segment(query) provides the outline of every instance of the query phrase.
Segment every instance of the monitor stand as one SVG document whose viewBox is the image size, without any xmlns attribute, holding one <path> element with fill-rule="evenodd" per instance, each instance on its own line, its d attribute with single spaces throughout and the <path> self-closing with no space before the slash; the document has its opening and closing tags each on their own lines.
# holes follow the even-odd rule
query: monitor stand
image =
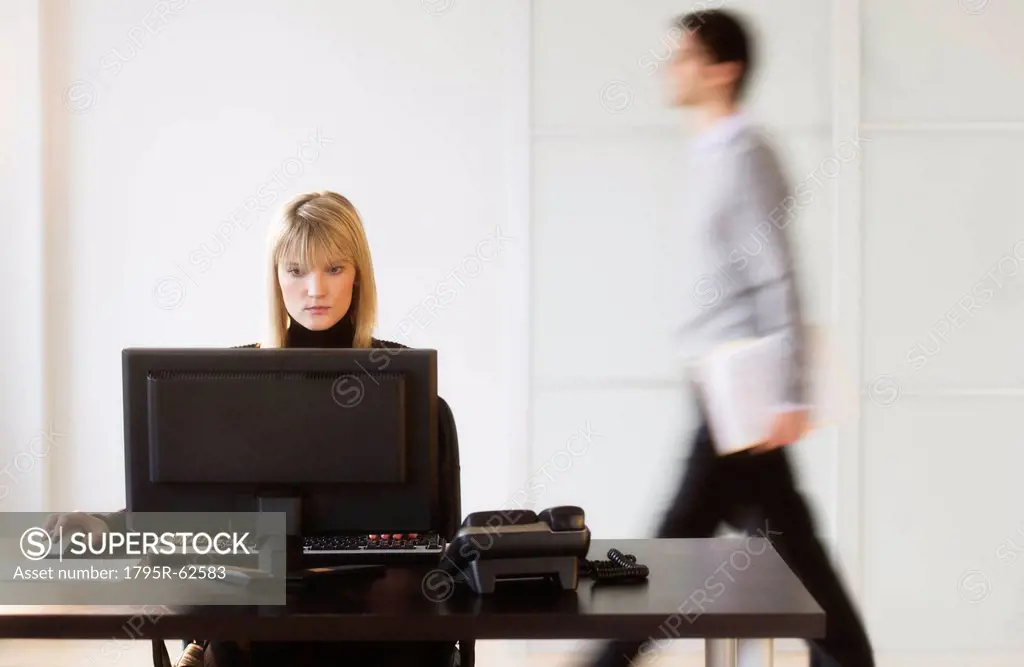
<svg viewBox="0 0 1024 667">
<path fill-rule="evenodd" d="M 275 495 L 258 495 L 258 512 L 283 512 L 285 516 L 285 539 L 274 538 L 264 541 L 258 551 L 258 566 L 260 571 L 270 573 L 276 578 L 283 576 L 288 584 L 302 585 L 325 578 L 335 579 L 343 576 L 358 577 L 377 576 L 385 573 L 386 569 L 382 564 L 328 566 L 322 567 L 308 567 L 303 549 L 302 512 L 302 497 Z"/>
</svg>

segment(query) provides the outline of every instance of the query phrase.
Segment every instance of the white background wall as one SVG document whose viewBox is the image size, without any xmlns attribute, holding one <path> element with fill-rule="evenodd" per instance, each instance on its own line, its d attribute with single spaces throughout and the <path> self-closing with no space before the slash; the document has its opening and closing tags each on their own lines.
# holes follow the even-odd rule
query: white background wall
<svg viewBox="0 0 1024 667">
<path fill-rule="evenodd" d="M 0 9 L 0 200 L 5 228 L 0 306 L 8 315 L 0 343 L 2 510 L 116 508 L 124 502 L 119 350 L 127 346 L 226 346 L 254 341 L 260 325 L 263 229 L 271 212 L 246 213 L 246 202 L 281 173 L 274 206 L 308 189 L 333 188 L 351 197 L 365 217 L 380 285 L 381 335 L 440 349 L 441 390 L 459 419 L 465 511 L 513 505 L 581 504 L 600 537 L 649 536 L 681 471 L 693 415 L 679 386 L 669 329 L 690 300 L 690 286 L 671 279 L 688 251 L 671 243 L 683 220 L 679 173 L 689 134 L 682 116 L 665 106 L 663 61 L 672 42 L 669 19 L 697 5 L 663 0 L 581 0 L 210 2 L 109 0 L 2 0 Z M 793 447 L 799 471 L 822 531 L 861 605 L 882 664 L 905 665 L 908 654 L 929 655 L 930 664 L 982 664 L 996 652 L 1020 664 L 1023 518 L 1015 501 L 1022 383 L 1019 338 L 1024 321 L 1020 143 L 1024 126 L 1022 6 L 1001 0 L 705 0 L 749 14 L 759 29 L 762 50 L 751 105 L 781 149 L 793 181 L 813 194 L 794 223 L 810 316 L 842 363 L 835 371 L 856 401 L 844 419 Z M 457 300 L 431 317 L 417 306 L 443 283 L 458 288 Z M 498 228 L 511 240 L 473 276 L 478 245 Z M 317 135 L 330 139 L 316 150 L 302 144 Z"/>
<path fill-rule="evenodd" d="M 15 245 L 5 244 L 4 310 L 16 317 L 5 330 L 5 378 L 5 457 L 12 458 L 46 422 L 62 434 L 43 463 L 23 473 L 3 508 L 115 509 L 124 505 L 120 352 L 127 346 L 228 346 L 258 341 L 264 304 L 264 233 L 270 214 L 294 195 L 314 189 L 336 189 L 353 199 L 366 221 L 381 295 L 379 337 L 440 349 L 440 392 L 453 406 L 465 448 L 462 454 L 466 511 L 504 504 L 525 443 L 528 237 L 528 98 L 529 30 L 527 6 L 517 3 L 423 5 L 415 0 L 371 3 L 176 2 L 5 2 L 8 59 L 3 101 L 12 110 L 4 131 L 5 214 Z M 423 302 L 446 288 L 456 291 L 452 303 L 428 313 Z"/>
</svg>

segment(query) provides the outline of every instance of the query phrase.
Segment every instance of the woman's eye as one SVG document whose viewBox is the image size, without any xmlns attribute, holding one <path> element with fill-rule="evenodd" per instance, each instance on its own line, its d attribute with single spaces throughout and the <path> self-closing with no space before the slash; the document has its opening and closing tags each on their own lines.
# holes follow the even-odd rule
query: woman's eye
<svg viewBox="0 0 1024 667">
<path fill-rule="evenodd" d="M 294 277 L 298 277 L 300 274 L 300 270 L 296 268 L 292 268 L 288 270 L 289 275 L 293 276 Z"/>
<path fill-rule="evenodd" d="M 334 266 L 329 269 L 329 270 L 332 275 L 336 275 L 341 273 L 345 270 L 343 266 Z"/>
</svg>

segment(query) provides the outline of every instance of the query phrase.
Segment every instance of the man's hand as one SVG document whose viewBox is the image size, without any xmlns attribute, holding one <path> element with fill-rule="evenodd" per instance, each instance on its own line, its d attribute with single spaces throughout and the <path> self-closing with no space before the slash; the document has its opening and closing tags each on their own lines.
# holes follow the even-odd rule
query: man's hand
<svg viewBox="0 0 1024 667">
<path fill-rule="evenodd" d="M 802 438 L 809 431 L 809 411 L 805 409 L 799 409 L 777 413 L 774 418 L 766 442 L 751 449 L 755 453 L 764 453 L 793 443 Z"/>
</svg>

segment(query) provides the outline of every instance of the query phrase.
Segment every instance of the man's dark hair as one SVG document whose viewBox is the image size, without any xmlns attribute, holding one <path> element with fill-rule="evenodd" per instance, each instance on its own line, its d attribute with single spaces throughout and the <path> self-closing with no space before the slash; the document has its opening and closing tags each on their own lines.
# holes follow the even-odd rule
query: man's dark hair
<svg viewBox="0 0 1024 667">
<path fill-rule="evenodd" d="M 717 9 L 691 12 L 680 17 L 675 21 L 675 28 L 693 34 L 705 49 L 714 63 L 737 62 L 742 66 L 734 87 L 733 97 L 738 100 L 744 91 L 753 66 L 752 39 L 742 20 L 734 14 L 724 10 Z"/>
</svg>

